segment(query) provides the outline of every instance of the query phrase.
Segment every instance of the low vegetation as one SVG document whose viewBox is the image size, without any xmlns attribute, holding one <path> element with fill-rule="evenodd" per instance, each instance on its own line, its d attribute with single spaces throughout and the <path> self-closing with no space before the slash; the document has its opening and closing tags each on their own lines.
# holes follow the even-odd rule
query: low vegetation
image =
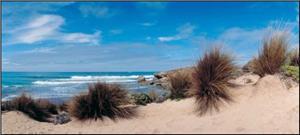
<svg viewBox="0 0 300 135">
<path fill-rule="evenodd" d="M 286 76 L 291 77 L 296 81 L 299 82 L 299 66 L 292 66 L 286 65 L 284 66 L 283 67 L 283 71 Z"/>
<path fill-rule="evenodd" d="M 270 38 L 265 40 L 263 44 L 262 50 L 259 53 L 258 57 L 253 59 L 253 63 L 252 66 L 254 73 L 255 73 L 262 77 L 263 76 L 266 74 L 271 74 L 279 73 L 281 68 L 285 63 L 287 58 L 287 46 L 288 48 L 287 40 L 287 36 L 284 34 L 280 34 L 274 33 Z"/>
<path fill-rule="evenodd" d="M 253 68 L 253 61 L 255 60 L 251 60 L 249 61 L 242 67 L 242 71 L 245 72 L 252 72 Z"/>
<path fill-rule="evenodd" d="M 68 112 L 68 103 L 66 102 L 64 102 L 58 105 L 59 112 L 60 111 Z"/>
<path fill-rule="evenodd" d="M 293 66 L 299 66 L 299 61 L 300 63 L 299 58 L 299 51 L 300 50 L 296 49 L 292 51 L 289 56 L 291 57 L 289 57 L 290 63 L 290 65 Z"/>
<path fill-rule="evenodd" d="M 108 84 L 100 82 L 99 82 L 89 86 L 89 90 L 87 94 L 82 94 L 74 97 L 68 107 L 68 112 L 73 116 L 80 120 L 95 119 L 96 121 L 99 117 L 102 120 L 104 116 L 108 117 L 114 120 L 114 119 L 118 117 L 123 118 L 129 118 L 133 116 L 134 114 L 134 109 L 129 107 L 127 107 L 123 106 L 129 103 L 129 99 L 127 97 L 127 91 L 123 89 L 119 86 L 114 84 Z"/>
<path fill-rule="evenodd" d="M 233 64 L 233 60 L 231 56 L 227 54 L 221 52 L 219 48 L 215 48 L 210 51 L 205 53 L 203 57 L 199 61 L 196 66 L 195 71 L 193 75 L 193 87 L 191 90 L 191 94 L 196 97 L 196 102 L 198 106 L 197 110 L 201 116 L 214 110 L 219 112 L 219 108 L 222 103 L 232 101 L 232 97 L 227 88 L 230 86 L 229 80 L 232 79 L 234 73 L 236 69 L 235 65 Z"/>
<path fill-rule="evenodd" d="M 148 105 L 146 104 L 151 103 L 155 100 L 151 99 L 151 98 L 148 94 L 144 93 L 133 93 L 135 94 L 131 94 L 131 99 L 132 99 L 134 104 L 139 105 Z"/>
<path fill-rule="evenodd" d="M 181 73 L 177 72 L 179 73 L 174 73 L 174 74 L 169 76 L 170 84 L 171 85 L 169 89 L 170 90 L 170 94 L 169 98 L 172 99 L 181 99 L 187 97 L 187 92 L 191 85 L 191 82 L 188 75 Z"/>
<path fill-rule="evenodd" d="M 22 95 L 13 99 L 9 101 L 6 101 L 1 104 L 1 110 L 4 111 L 18 111 L 22 112 L 35 120 L 42 122 L 50 122 L 50 119 L 51 115 L 56 114 L 58 114 L 56 105 L 53 104 L 46 100 L 38 99 L 40 100 L 35 100 L 25 94 L 22 94 Z"/>
</svg>

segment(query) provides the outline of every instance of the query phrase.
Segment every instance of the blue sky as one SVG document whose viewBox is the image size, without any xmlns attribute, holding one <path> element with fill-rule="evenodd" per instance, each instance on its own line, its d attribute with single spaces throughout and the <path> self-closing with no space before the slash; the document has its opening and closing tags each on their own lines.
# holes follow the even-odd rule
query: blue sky
<svg viewBox="0 0 300 135">
<path fill-rule="evenodd" d="M 235 63 L 241 65 L 256 55 L 264 37 L 280 25 L 289 30 L 291 48 L 299 47 L 299 6 L 297 2 L 50 2 L 3 2 L 2 13 L 2 67 L 4 71 L 122 71 L 159 71 L 194 65 L 204 51 L 215 45 L 221 45 L 236 58 Z"/>
</svg>

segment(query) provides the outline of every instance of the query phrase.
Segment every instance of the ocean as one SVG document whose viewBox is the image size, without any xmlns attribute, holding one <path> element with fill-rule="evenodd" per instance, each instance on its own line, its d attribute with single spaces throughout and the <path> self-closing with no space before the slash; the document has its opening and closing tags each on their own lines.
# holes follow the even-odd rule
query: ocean
<svg viewBox="0 0 300 135">
<path fill-rule="evenodd" d="M 157 86 L 147 85 L 142 85 L 137 82 L 137 78 L 142 75 L 148 80 L 151 80 L 154 76 L 152 75 L 156 72 L 2 72 L 2 101 L 9 100 L 23 93 L 27 94 L 34 98 L 40 98 L 52 100 L 62 101 L 67 100 L 77 94 L 82 92 L 86 92 L 89 84 L 94 83 L 98 81 L 109 83 L 118 84 L 122 87 L 127 89 L 129 93 L 149 92 L 150 90 L 154 90 L 159 94 L 163 92 L 161 88 Z"/>
</svg>

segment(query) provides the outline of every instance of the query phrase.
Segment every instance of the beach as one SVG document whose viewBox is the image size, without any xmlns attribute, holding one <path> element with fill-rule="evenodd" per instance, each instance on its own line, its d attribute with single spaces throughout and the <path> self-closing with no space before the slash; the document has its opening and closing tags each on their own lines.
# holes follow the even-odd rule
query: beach
<svg viewBox="0 0 300 135">
<path fill-rule="evenodd" d="M 222 106 L 220 111 L 200 116 L 195 111 L 196 104 L 193 98 L 183 99 L 179 101 L 173 100 L 168 100 L 162 103 L 152 103 L 145 106 L 137 106 L 137 116 L 130 119 L 118 119 L 116 122 L 109 119 L 94 121 L 94 120 L 82 122 L 72 118 L 71 122 L 60 125 L 55 125 L 51 123 L 38 122 L 31 119 L 19 112 L 6 112 L 2 114 L 2 133 L 35 133 L 39 134 L 46 133 L 78 134 L 87 133 L 292 133 L 296 134 L 299 133 L 299 84 L 292 85 L 289 89 L 282 80 L 276 75 L 268 75 L 259 79 L 251 74 L 247 76 L 241 76 L 233 81 L 240 85 L 229 90 L 233 94 L 234 102 Z M 244 78 L 256 79 L 257 82 L 246 84 L 241 83 Z"/>
<path fill-rule="evenodd" d="M 87 0 L 86 2 L 75 1 L 63 2 L 14 2 L 4 1 L 2 5 L 3 28 L 1 68 L 1 134 L 299 134 L 299 67 L 300 63 L 299 54 L 299 2 L 238 2 L 216 2 L 134 1 L 95 2 Z"/>
</svg>

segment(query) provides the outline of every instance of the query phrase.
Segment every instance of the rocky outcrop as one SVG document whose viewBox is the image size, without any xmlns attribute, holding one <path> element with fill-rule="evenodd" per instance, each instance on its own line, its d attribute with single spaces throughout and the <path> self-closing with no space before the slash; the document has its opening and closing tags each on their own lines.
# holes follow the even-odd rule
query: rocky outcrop
<svg viewBox="0 0 300 135">
<path fill-rule="evenodd" d="M 64 112 L 63 112 L 55 116 L 54 117 L 53 122 L 55 125 L 58 124 L 63 124 L 68 122 L 72 120 L 71 119 L 68 113 Z"/>
<path fill-rule="evenodd" d="M 149 84 L 152 85 L 160 86 L 165 89 L 169 89 L 170 85 L 170 81 L 169 77 L 177 73 L 186 74 L 191 77 L 192 77 L 192 72 L 193 74 L 194 68 L 192 67 L 185 67 L 187 68 L 183 68 L 167 71 L 161 72 L 154 74 L 154 77 Z"/>
</svg>

